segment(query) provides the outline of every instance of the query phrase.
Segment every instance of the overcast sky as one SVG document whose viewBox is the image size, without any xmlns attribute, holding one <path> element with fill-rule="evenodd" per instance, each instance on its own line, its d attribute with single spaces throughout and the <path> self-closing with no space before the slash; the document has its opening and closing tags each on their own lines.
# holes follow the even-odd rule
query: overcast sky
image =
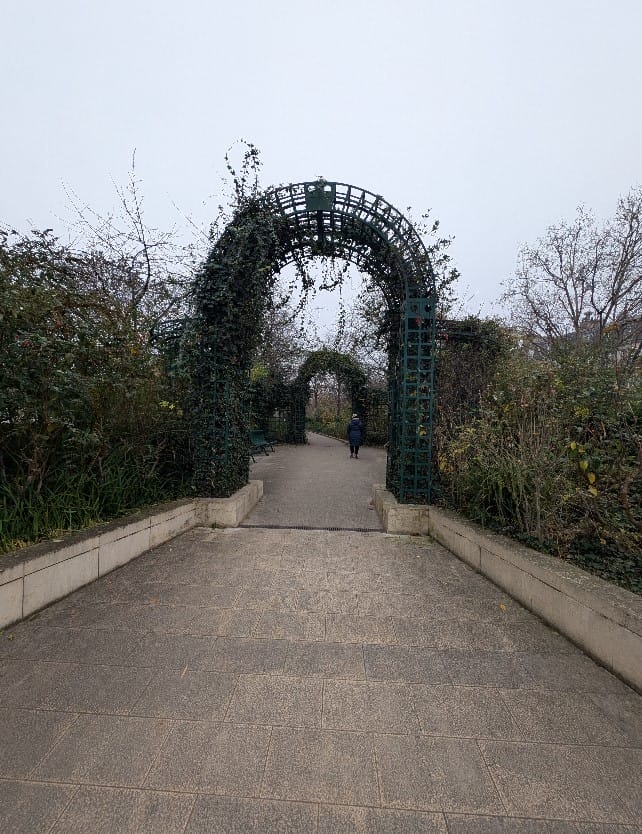
<svg viewBox="0 0 642 834">
<path fill-rule="evenodd" d="M 445 233 L 456 237 L 451 251 L 462 274 L 460 291 L 470 311 L 488 313 L 514 269 L 519 245 L 536 240 L 552 222 L 572 218 L 577 204 L 584 203 L 603 219 L 612 214 L 618 197 L 642 182 L 642 0 L 229 0 L 99 0 L 2 0 L 0 64 L 2 115 L 0 134 L 0 222 L 20 229 L 52 227 L 64 236 L 64 219 L 69 216 L 64 185 L 97 210 L 106 212 L 115 204 L 114 182 L 125 185 L 134 148 L 149 223 L 166 229 L 183 221 L 175 206 L 205 227 L 219 204 L 225 151 L 241 137 L 258 145 L 263 158 L 263 186 L 323 177 L 360 186 L 380 194 L 403 212 L 410 205 L 417 216 L 430 208 Z"/>
</svg>

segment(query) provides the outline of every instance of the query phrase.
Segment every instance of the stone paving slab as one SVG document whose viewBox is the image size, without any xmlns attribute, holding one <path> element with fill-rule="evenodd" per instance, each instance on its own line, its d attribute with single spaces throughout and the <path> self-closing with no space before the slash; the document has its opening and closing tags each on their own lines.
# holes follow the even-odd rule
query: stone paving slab
<svg viewBox="0 0 642 834">
<path fill-rule="evenodd" d="M 195 804 L 195 796 L 126 789 L 80 787 L 50 834 L 87 834 L 91 832 L 112 832 L 116 834 L 183 834 Z"/>
<path fill-rule="evenodd" d="M 446 551 L 427 539 L 341 531 L 240 528 L 232 531 L 198 528 L 152 551 L 0 635 L 0 833 L 133 833 L 354 834 L 641 834 L 642 811 L 642 698 Z"/>
<path fill-rule="evenodd" d="M 362 528 L 382 530 L 381 523 L 372 505 L 372 484 L 385 482 L 386 454 L 382 448 L 365 446 L 361 448 L 358 459 L 351 459 L 348 445 L 331 438 L 308 432 L 308 443 L 303 446 L 279 445 L 270 456 L 257 456 L 251 467 L 251 478 L 263 481 L 264 494 L 247 521 L 253 525 L 273 524 L 293 527 L 307 525 L 324 528 Z M 309 500 L 311 492 L 315 498 L 314 503 Z"/>
<path fill-rule="evenodd" d="M 0 636 L 0 831 L 136 831 L 487 832 L 639 832 L 642 760 L 642 699 L 623 684 L 429 540 L 370 533 L 202 528 L 159 548 Z"/>
</svg>

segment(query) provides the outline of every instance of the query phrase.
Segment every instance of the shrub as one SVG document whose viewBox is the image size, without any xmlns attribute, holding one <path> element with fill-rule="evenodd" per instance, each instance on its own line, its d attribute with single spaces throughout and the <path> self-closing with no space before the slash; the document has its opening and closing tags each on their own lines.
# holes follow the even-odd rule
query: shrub
<svg viewBox="0 0 642 834">
<path fill-rule="evenodd" d="M 474 520 L 580 564 L 639 592 L 642 578 L 642 399 L 638 377 L 624 385 L 617 375 L 613 358 L 604 345 L 587 344 L 553 351 L 544 359 L 527 358 L 517 347 L 508 353 L 481 396 L 479 413 L 456 428 L 439 447 L 439 471 L 445 500 Z"/>
<path fill-rule="evenodd" d="M 0 237 L 0 370 L 2 382 L 0 386 L 0 549 L 4 549 L 121 514 L 137 507 L 184 494 L 187 433 L 180 403 L 180 384 L 166 377 L 161 356 L 153 350 L 140 321 L 113 291 L 100 292 L 92 281 L 96 259 L 62 248 L 48 232 L 9 242 L 8 234 Z"/>
</svg>

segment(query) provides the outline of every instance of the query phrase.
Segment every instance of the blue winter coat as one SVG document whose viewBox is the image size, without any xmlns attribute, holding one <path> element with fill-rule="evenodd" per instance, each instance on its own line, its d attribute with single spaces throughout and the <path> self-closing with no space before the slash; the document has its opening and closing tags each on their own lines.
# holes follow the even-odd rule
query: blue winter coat
<svg viewBox="0 0 642 834">
<path fill-rule="evenodd" d="M 363 432 L 363 425 L 358 418 L 353 418 L 347 426 L 347 434 L 350 445 L 360 445 L 361 443 Z"/>
</svg>

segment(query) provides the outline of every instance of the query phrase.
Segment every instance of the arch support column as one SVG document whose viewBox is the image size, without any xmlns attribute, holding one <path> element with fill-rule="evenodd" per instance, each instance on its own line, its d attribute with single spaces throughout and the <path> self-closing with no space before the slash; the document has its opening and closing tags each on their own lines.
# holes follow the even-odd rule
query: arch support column
<svg viewBox="0 0 642 834">
<path fill-rule="evenodd" d="M 400 503 L 429 503 L 431 494 L 433 417 L 434 401 L 434 364 L 435 298 L 406 298 L 400 330 L 400 344 L 394 369 L 395 380 L 390 380 L 391 400 L 387 486 Z"/>
</svg>

